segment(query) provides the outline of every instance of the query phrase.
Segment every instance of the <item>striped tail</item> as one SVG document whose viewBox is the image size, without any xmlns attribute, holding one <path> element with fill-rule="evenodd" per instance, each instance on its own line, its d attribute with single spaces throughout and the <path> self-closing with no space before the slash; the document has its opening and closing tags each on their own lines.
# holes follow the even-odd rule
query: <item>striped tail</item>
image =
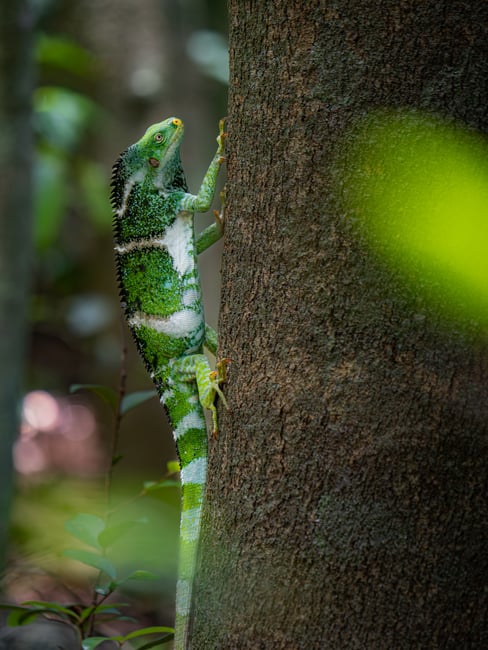
<svg viewBox="0 0 488 650">
<path fill-rule="evenodd" d="M 202 508 L 205 490 L 207 463 L 207 432 L 203 409 L 200 403 L 196 382 L 194 361 L 197 357 L 201 359 L 204 355 L 190 355 L 177 361 L 173 372 L 161 399 L 168 411 L 172 424 L 181 467 L 182 499 L 180 530 L 180 551 L 178 569 L 178 578 L 176 594 L 176 616 L 174 650 L 184 650 L 187 645 L 191 613 L 193 585 L 198 549 Z"/>
</svg>

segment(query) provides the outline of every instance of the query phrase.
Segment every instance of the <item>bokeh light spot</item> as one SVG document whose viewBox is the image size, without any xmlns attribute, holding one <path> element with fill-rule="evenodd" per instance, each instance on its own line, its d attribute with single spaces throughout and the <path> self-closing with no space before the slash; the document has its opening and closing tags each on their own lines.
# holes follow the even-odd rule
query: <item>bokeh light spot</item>
<svg viewBox="0 0 488 650">
<path fill-rule="evenodd" d="M 447 314 L 488 322 L 488 147 L 481 136 L 433 117 L 406 111 L 376 113 L 369 116 L 356 132 L 355 144 L 347 153 L 349 173 L 345 191 L 349 209 L 377 255 L 391 266 L 401 270 L 405 279 L 414 284 L 416 290 Z"/>
<path fill-rule="evenodd" d="M 50 393 L 41 390 L 37 390 L 28 393 L 24 398 L 23 403 L 23 419 L 29 427 L 35 430 L 47 432 L 58 427 L 60 420 L 60 409 L 57 401 Z"/>
</svg>

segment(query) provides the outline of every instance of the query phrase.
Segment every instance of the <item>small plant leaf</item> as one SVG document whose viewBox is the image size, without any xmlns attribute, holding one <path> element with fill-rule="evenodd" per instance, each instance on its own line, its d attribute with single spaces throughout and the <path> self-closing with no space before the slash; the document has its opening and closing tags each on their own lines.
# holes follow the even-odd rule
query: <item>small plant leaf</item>
<svg viewBox="0 0 488 650">
<path fill-rule="evenodd" d="M 82 642 L 82 649 L 85 650 L 93 650 L 99 645 L 105 641 L 109 640 L 109 638 L 107 637 L 91 637 L 84 639 Z"/>
<path fill-rule="evenodd" d="M 80 392 L 78 391 L 86 390 L 94 393 L 109 405 L 114 413 L 117 411 L 118 395 L 116 391 L 110 387 L 96 384 L 74 384 L 70 386 L 70 393 Z"/>
<path fill-rule="evenodd" d="M 13 627 L 21 626 L 27 624 L 31 618 L 34 618 L 43 612 L 40 610 L 32 610 L 27 608 L 23 611 L 18 609 L 11 611 L 7 618 L 7 625 Z"/>
<path fill-rule="evenodd" d="M 112 458 L 111 465 L 113 467 L 119 463 L 123 458 L 124 457 L 123 454 L 117 454 Z"/>
<path fill-rule="evenodd" d="M 117 608 L 121 607 L 125 607 L 130 606 L 126 603 L 115 603 L 111 604 L 101 605 L 96 606 L 92 605 L 84 608 L 81 612 L 79 616 L 79 622 L 82 623 L 87 620 L 90 616 L 94 615 L 107 614 L 114 614 L 116 618 L 123 616 L 122 612 Z"/>
<path fill-rule="evenodd" d="M 0 609 L 6 609 L 10 610 L 6 620 L 8 626 L 14 627 L 22 625 L 26 622 L 28 618 L 37 616 L 39 612 L 31 610 L 31 608 L 19 606 L 4 604 L 0 604 Z"/>
<path fill-rule="evenodd" d="M 137 520 L 131 520 L 112 525 L 107 528 L 101 533 L 99 537 L 99 541 L 102 547 L 106 548 L 110 546 L 124 535 L 125 533 L 139 525 L 144 522 Z"/>
<path fill-rule="evenodd" d="M 140 391 L 129 394 L 123 397 L 120 411 L 122 415 L 126 414 L 130 410 L 156 396 L 157 396 L 157 392 L 154 389 L 149 391 Z"/>
<path fill-rule="evenodd" d="M 125 580 L 152 580 L 159 579 L 157 575 L 149 571 L 145 570 L 136 570 L 128 576 Z"/>
<path fill-rule="evenodd" d="M 173 460 L 167 462 L 167 470 L 169 474 L 179 473 L 180 469 L 180 465 L 179 461 L 175 460 Z"/>
<path fill-rule="evenodd" d="M 105 523 L 103 519 L 95 515 L 83 513 L 78 513 L 77 515 L 65 522 L 64 527 L 69 533 L 79 540 L 90 546 L 100 550 L 103 548 L 99 538 L 105 529 Z"/>
<path fill-rule="evenodd" d="M 156 647 L 169 642 L 174 638 L 174 634 L 171 633 L 157 639 L 151 641 L 138 647 L 138 650 L 149 650 Z"/>
<path fill-rule="evenodd" d="M 58 614 L 63 617 L 67 617 L 70 619 L 78 620 L 79 616 L 74 610 L 61 605 L 57 602 L 41 601 L 32 600 L 23 602 L 22 605 L 31 608 L 31 612 L 41 612 L 46 613 L 46 612 Z"/>
<path fill-rule="evenodd" d="M 174 629 L 169 627 L 157 626 L 153 626 L 149 627 L 143 628 L 133 631 L 126 635 L 120 638 L 121 641 L 125 641 L 136 638 L 152 634 L 166 633 L 170 634 L 174 634 Z"/>
<path fill-rule="evenodd" d="M 150 493 L 148 492 L 153 492 L 171 487 L 172 488 L 177 487 L 177 488 L 181 487 L 181 483 L 179 481 L 171 480 L 167 479 L 159 482 L 150 481 L 144 483 L 143 488 L 145 494 Z"/>
<path fill-rule="evenodd" d="M 105 558 L 98 554 L 93 552 L 80 549 L 68 549 L 63 551 L 63 555 L 104 572 L 106 574 L 113 580 L 116 580 L 116 570 L 113 564 Z"/>
<path fill-rule="evenodd" d="M 114 636 L 110 637 L 110 639 L 119 643 L 122 644 L 129 640 L 153 634 L 161 633 L 174 634 L 174 629 L 169 627 L 159 626 L 150 626 L 152 627 L 141 628 L 137 630 L 131 632 L 126 635 L 122 635 Z"/>
</svg>

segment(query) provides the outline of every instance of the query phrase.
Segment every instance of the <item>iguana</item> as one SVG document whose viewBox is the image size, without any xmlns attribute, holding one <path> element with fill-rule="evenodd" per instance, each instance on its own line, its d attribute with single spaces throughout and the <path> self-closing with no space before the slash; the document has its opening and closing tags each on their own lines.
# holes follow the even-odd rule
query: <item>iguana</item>
<svg viewBox="0 0 488 650">
<path fill-rule="evenodd" d="M 225 133 L 223 120 L 219 126 L 218 147 L 197 195 L 189 194 L 180 158 L 180 149 L 185 127 L 180 119 L 172 117 L 149 127 L 141 139 L 123 152 L 113 166 L 111 198 L 114 212 L 115 250 L 118 277 L 123 308 L 138 349 L 156 386 L 160 400 L 166 409 L 172 425 L 180 462 L 182 489 L 182 506 L 180 530 L 180 552 L 176 601 L 175 650 L 186 648 L 192 600 L 192 587 L 196 561 L 207 466 L 207 432 L 203 408 L 211 411 L 214 437 L 218 429 L 215 402 L 217 394 L 224 400 L 220 386 L 225 379 L 226 359 L 217 364 L 217 371 L 212 371 L 203 350 L 204 344 L 215 355 L 217 345 L 215 332 L 205 324 L 199 273 L 197 266 L 197 255 L 220 237 L 222 232 L 222 215 L 216 214 L 218 220 L 195 239 L 192 213 L 209 211 L 214 196 L 218 171 L 223 161 Z"/>
</svg>

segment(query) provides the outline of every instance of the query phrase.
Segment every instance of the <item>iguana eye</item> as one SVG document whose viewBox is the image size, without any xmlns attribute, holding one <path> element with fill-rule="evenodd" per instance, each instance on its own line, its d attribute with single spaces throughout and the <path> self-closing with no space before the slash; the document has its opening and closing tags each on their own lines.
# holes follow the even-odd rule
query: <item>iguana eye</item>
<svg viewBox="0 0 488 650">
<path fill-rule="evenodd" d="M 163 135 L 161 133 L 157 133 L 154 137 L 154 140 L 157 142 L 162 142 L 163 140 Z"/>
</svg>

